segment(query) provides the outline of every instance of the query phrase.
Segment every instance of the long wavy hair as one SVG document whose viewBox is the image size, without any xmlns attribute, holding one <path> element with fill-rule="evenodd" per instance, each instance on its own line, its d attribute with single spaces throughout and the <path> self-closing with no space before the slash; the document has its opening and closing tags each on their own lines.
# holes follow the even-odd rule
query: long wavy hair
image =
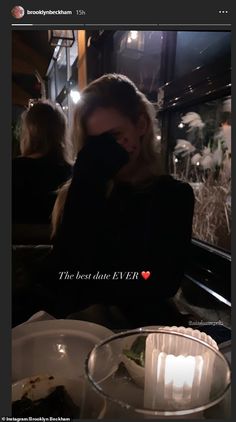
<svg viewBox="0 0 236 422">
<path fill-rule="evenodd" d="M 64 161 L 71 162 L 71 146 L 68 140 L 67 133 L 67 120 L 60 106 L 47 100 L 43 100 L 36 103 L 28 109 L 24 111 L 21 117 L 20 140 L 20 149 L 22 156 L 28 157 L 32 156 L 50 156 L 62 163 Z"/>
<path fill-rule="evenodd" d="M 113 108 L 120 112 L 124 116 L 129 118 L 133 124 L 137 124 L 141 116 L 145 117 L 146 125 L 146 129 L 144 134 L 140 140 L 141 144 L 140 153 L 137 162 L 137 167 L 132 178 L 132 183 L 137 186 L 146 184 L 153 180 L 153 178 L 163 173 L 163 169 L 161 163 L 160 155 L 157 149 L 157 143 L 155 130 L 156 122 L 156 112 L 154 107 L 145 96 L 128 77 L 120 74 L 106 74 L 92 82 L 82 91 L 80 100 L 75 109 L 74 115 L 72 135 L 72 142 L 76 154 L 82 149 L 85 143 L 87 135 L 86 128 L 87 118 L 98 108 Z M 52 237 L 55 235 L 61 220 L 64 206 L 70 182 L 69 180 L 60 190 L 52 214 Z M 108 186 L 108 194 L 113 190 L 114 180 Z"/>
</svg>

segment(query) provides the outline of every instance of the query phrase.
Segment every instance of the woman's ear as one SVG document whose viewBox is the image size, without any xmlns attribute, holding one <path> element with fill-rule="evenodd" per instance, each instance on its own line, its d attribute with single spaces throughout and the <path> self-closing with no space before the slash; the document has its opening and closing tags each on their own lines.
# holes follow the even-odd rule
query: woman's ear
<svg viewBox="0 0 236 422">
<path fill-rule="evenodd" d="M 147 119 L 145 115 L 143 114 L 141 114 L 139 118 L 137 126 L 139 133 L 140 136 L 143 136 L 145 133 L 147 129 Z"/>
</svg>

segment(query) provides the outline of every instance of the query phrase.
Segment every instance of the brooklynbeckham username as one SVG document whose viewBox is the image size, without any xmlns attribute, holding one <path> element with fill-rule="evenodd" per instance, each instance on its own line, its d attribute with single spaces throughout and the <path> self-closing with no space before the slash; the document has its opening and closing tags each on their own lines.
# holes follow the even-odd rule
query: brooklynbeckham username
<svg viewBox="0 0 236 422">
<path fill-rule="evenodd" d="M 72 15 L 72 11 L 60 10 L 27 10 L 27 15 Z"/>
</svg>

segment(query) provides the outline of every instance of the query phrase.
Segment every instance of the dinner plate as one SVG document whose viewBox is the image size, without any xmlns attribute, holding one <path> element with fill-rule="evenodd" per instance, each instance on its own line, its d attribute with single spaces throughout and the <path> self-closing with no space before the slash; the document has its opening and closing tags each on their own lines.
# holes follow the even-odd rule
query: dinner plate
<svg viewBox="0 0 236 422">
<path fill-rule="evenodd" d="M 77 379 L 84 374 L 84 366 L 86 357 L 92 348 L 101 341 L 114 334 L 112 331 L 100 325 L 84 321 L 72 320 L 51 320 L 49 321 L 42 321 L 29 323 L 15 327 L 12 331 L 12 381 L 22 380 L 27 377 L 37 376 L 40 374 L 49 374 L 70 379 Z M 110 371 L 115 369 L 110 367 L 109 359 L 103 365 L 109 365 Z"/>
</svg>

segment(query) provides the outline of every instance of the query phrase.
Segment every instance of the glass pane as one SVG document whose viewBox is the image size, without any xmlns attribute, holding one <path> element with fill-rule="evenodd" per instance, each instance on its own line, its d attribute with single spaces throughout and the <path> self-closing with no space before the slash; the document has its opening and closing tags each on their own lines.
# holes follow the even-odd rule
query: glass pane
<svg viewBox="0 0 236 422">
<path fill-rule="evenodd" d="M 60 49 L 60 50 L 56 64 L 57 68 L 57 74 L 56 72 L 57 80 L 57 94 L 59 94 L 61 92 L 65 85 L 67 80 L 67 71 L 66 52 L 66 48 L 64 47 Z"/>
<path fill-rule="evenodd" d="M 72 46 L 72 48 L 71 46 L 69 50 L 70 52 L 70 66 L 72 66 L 77 58 L 78 54 L 78 32 L 76 29 L 74 32 L 75 40 Z"/>
<path fill-rule="evenodd" d="M 175 67 L 175 73 L 174 78 L 178 78 L 183 76 L 196 68 L 211 63 L 230 52 L 231 44 L 231 36 L 230 32 L 200 32 L 178 31 L 177 36 L 176 56 Z"/>
<path fill-rule="evenodd" d="M 161 52 L 163 40 L 163 31 L 117 31 L 114 36 L 115 71 L 124 74 L 129 77 L 150 100 L 156 102 L 157 100 L 157 93 L 159 86 L 160 72 L 161 56 Z"/>
<path fill-rule="evenodd" d="M 193 229 L 193 236 L 198 239 L 205 241 L 217 247 L 230 251 L 231 211 L 231 97 L 225 97 L 225 98 L 214 100 L 188 108 L 174 114 L 171 123 L 171 171 L 175 177 L 188 181 L 192 186 L 194 190 L 196 199 Z"/>
</svg>

